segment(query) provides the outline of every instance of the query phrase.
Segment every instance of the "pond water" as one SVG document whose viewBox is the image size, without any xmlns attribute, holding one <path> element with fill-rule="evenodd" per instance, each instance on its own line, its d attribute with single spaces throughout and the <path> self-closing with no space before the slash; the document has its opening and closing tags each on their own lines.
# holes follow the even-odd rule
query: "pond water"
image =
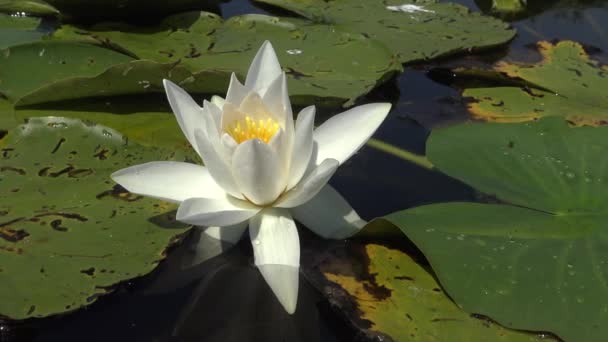
<svg viewBox="0 0 608 342">
<path fill-rule="evenodd" d="M 302 281 L 298 312 L 293 316 L 286 315 L 274 299 L 257 270 L 253 267 L 247 242 L 227 255 L 221 257 L 208 267 L 202 280 L 170 294 L 145 295 L 153 275 L 124 284 L 117 292 L 100 300 L 84 310 L 57 318 L 0 326 L 0 341 L 128 341 L 349 341 L 356 336 L 329 308 L 324 300 L 306 281 Z M 432 63 L 407 66 L 403 74 L 376 90 L 361 101 L 391 101 L 394 105 L 393 110 L 374 138 L 401 149 L 424 155 L 425 141 L 431 127 L 467 120 L 466 110 L 459 92 L 448 85 L 458 82 L 445 68 L 475 65 L 488 65 L 504 56 L 518 60 L 536 60 L 539 56 L 529 47 L 539 40 L 575 40 L 589 47 L 595 59 L 605 62 L 608 58 L 608 1 L 541 1 L 527 0 L 534 5 L 533 14 L 512 22 L 519 34 L 508 47 Z M 367 219 L 422 204 L 460 200 L 474 200 L 477 195 L 473 189 L 442 174 L 428 170 L 373 147 L 366 146 L 336 173 L 331 182 L 363 217 Z M 254 5 L 245 0 L 234 0 L 220 4 L 222 17 L 229 17 L 246 13 L 268 13 L 265 9 Z M 472 0 L 455 1 L 479 11 L 477 3 Z M 311 237 L 306 243 L 315 243 Z"/>
</svg>

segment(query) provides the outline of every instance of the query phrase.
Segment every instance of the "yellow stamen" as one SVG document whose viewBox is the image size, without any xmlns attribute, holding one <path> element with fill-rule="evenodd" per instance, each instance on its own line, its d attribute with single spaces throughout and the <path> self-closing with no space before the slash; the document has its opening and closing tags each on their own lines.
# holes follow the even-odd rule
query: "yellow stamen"
<svg viewBox="0 0 608 342">
<path fill-rule="evenodd" d="M 238 144 L 251 139 L 259 139 L 268 144 L 270 140 L 279 129 L 279 124 L 271 118 L 255 120 L 249 116 L 245 116 L 245 118 L 231 124 L 226 131 Z"/>
</svg>

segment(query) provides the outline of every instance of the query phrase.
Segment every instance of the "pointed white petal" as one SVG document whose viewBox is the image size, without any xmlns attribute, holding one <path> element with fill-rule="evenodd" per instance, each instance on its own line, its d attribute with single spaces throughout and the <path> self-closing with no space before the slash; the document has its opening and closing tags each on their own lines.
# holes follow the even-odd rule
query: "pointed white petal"
<svg viewBox="0 0 608 342">
<path fill-rule="evenodd" d="M 200 226 L 225 226 L 237 224 L 247 220 L 259 212 L 260 208 L 254 206 L 247 202 L 239 200 L 229 196 L 223 198 L 190 198 L 181 203 L 178 209 L 176 217 L 179 221 L 189 224 Z"/>
<path fill-rule="evenodd" d="M 264 205 L 274 202 L 280 194 L 285 188 L 285 177 L 281 167 L 279 156 L 271 147 L 258 139 L 251 139 L 238 145 L 234 152 L 232 162 L 232 173 L 241 193 L 249 200 L 258 205 Z"/>
<path fill-rule="evenodd" d="M 243 198 L 232 175 L 230 168 L 224 157 L 215 147 L 208 137 L 200 130 L 195 131 L 195 142 L 198 147 L 201 156 L 209 172 L 217 184 L 221 187 L 228 193 L 237 198 Z"/>
<path fill-rule="evenodd" d="M 214 95 L 213 95 L 210 101 L 217 106 L 220 110 L 222 109 L 224 104 L 226 100 L 220 96 Z"/>
<path fill-rule="evenodd" d="M 310 106 L 303 109 L 298 115 L 296 122 L 293 150 L 291 154 L 291 161 L 287 189 L 293 188 L 302 178 L 308 167 L 312 153 L 313 147 L 313 135 L 315 112 L 315 106 Z"/>
<path fill-rule="evenodd" d="M 225 101 L 234 105 L 239 106 L 241 102 L 245 97 L 251 90 L 241 84 L 234 73 L 232 73 L 229 86 L 226 97 Z"/>
<path fill-rule="evenodd" d="M 392 105 L 388 103 L 373 103 L 356 107 L 340 114 L 334 116 L 325 122 L 313 132 L 313 136 L 316 147 L 315 164 L 317 165 L 327 158 L 332 158 L 337 160 L 342 164 L 351 156 L 370 138 L 386 117 Z"/>
<path fill-rule="evenodd" d="M 177 121 L 185 136 L 192 146 L 198 153 L 194 138 L 194 131 L 203 127 L 202 121 L 203 111 L 201 107 L 197 104 L 187 92 L 167 79 L 163 79 L 163 83 L 169 103 L 176 117 Z"/>
<path fill-rule="evenodd" d="M 204 100 L 203 105 L 203 110 L 205 115 L 211 116 L 215 129 L 216 132 L 220 132 L 221 128 L 221 122 L 222 114 L 221 107 L 216 106 L 214 103 Z"/>
<path fill-rule="evenodd" d="M 268 284 L 280 302 L 288 313 L 292 314 L 295 310 L 297 304 L 300 251 L 299 239 L 295 223 L 287 210 L 272 208 L 264 210 L 250 221 L 250 233 L 256 264 Z"/>
<path fill-rule="evenodd" d="M 320 236 L 326 238 L 339 239 L 343 239 L 351 236 L 357 232 L 366 224 L 344 198 L 330 185 L 326 185 L 313 199 L 300 206 L 290 209 L 295 219 Z"/>
<path fill-rule="evenodd" d="M 234 139 L 229 134 L 225 133 L 223 133 L 221 137 L 221 142 L 227 154 L 231 157 L 234 152 L 234 151 L 238 145 Z"/>
<path fill-rule="evenodd" d="M 269 41 L 265 41 L 259 49 L 250 66 L 246 77 L 245 86 L 246 87 L 258 93 L 263 97 L 270 85 L 282 72 L 278 59 L 272 46 Z"/>
<path fill-rule="evenodd" d="M 267 91 L 263 96 L 263 100 L 271 114 L 279 123 L 284 129 L 289 130 L 290 127 L 293 128 L 293 114 L 287 87 L 287 79 L 285 74 L 283 71 L 280 76 L 275 79 L 270 85 Z"/>
<path fill-rule="evenodd" d="M 234 225 L 222 227 L 215 226 L 207 227 L 197 227 L 192 234 L 192 244 L 185 246 L 189 250 L 185 251 L 180 267 L 185 268 L 196 266 L 214 257 L 227 251 L 237 244 L 244 234 L 248 226 L 248 221 L 244 221 Z"/>
<path fill-rule="evenodd" d="M 116 182 L 132 193 L 153 197 L 174 202 L 181 202 L 189 198 L 205 196 L 211 198 L 221 198 L 225 196 L 225 192 L 214 180 L 209 173 L 208 169 L 202 166 L 189 163 L 168 161 L 158 161 L 133 166 L 114 172 L 110 177 Z"/>
<path fill-rule="evenodd" d="M 299 283 L 299 267 L 294 267 L 290 266 L 269 264 L 270 265 L 259 265 L 258 268 L 263 277 L 287 313 L 292 315 L 296 310 L 298 297 Z"/>
<path fill-rule="evenodd" d="M 298 184 L 283 196 L 281 198 L 276 205 L 277 207 L 288 208 L 292 208 L 303 204 L 307 202 L 317 195 L 326 184 L 339 166 L 339 162 L 334 159 L 326 159 Z"/>
</svg>

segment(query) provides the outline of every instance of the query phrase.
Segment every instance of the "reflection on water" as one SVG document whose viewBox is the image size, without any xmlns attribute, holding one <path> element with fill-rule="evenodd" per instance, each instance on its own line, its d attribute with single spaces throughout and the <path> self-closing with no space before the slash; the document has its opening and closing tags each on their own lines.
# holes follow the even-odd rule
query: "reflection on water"
<svg viewBox="0 0 608 342">
<path fill-rule="evenodd" d="M 143 294 L 149 282 L 145 279 L 124 285 L 115 293 L 79 313 L 33 323 L 41 327 L 35 341 L 204 341 L 338 341 L 352 338 L 327 310 L 316 292 L 302 278 L 298 312 L 293 316 L 286 315 L 251 263 L 248 241 L 230 253 L 215 261 L 216 268 L 199 271 L 203 275 L 200 281 L 172 293 L 147 296 Z M 509 47 L 495 50 L 481 56 L 465 56 L 424 65 L 408 66 L 400 77 L 370 94 L 365 101 L 393 101 L 394 109 L 375 137 L 396 146 L 422 155 L 429 127 L 468 120 L 459 92 L 447 86 L 430 79 L 426 74 L 433 68 L 476 65 L 489 66 L 495 60 L 505 57 L 517 60 L 533 60 L 539 57 L 530 46 L 539 40 L 572 39 L 594 48 L 594 58 L 605 61 L 608 47 L 608 33 L 604 23 L 608 22 L 608 6 L 606 1 L 552 1 L 528 0 L 530 12 L 512 21 L 519 34 Z M 474 199 L 474 193 L 469 187 L 442 175 L 419 167 L 366 146 L 336 173 L 331 182 L 366 219 L 426 203 Z M 234 0 L 219 5 L 225 17 L 248 13 L 267 13 L 264 8 L 257 7 L 245 0 Z M 475 10 L 486 9 L 488 1 L 460 0 L 459 2 Z M 26 341 L 29 323 L 15 327 Z M 0 341 L 8 334 L 0 329 Z M 451 83 L 448 76 L 442 82 Z"/>
</svg>

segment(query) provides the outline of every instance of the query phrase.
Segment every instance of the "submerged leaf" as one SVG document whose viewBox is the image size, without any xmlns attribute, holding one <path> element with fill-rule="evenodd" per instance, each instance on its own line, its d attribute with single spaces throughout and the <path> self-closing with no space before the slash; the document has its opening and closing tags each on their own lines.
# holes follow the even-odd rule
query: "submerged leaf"
<svg viewBox="0 0 608 342">
<path fill-rule="evenodd" d="M 101 126 L 89 125 L 73 119 L 51 118 L 36 118 L 12 130 L 1 142 L 0 190 L 0 315 L 13 319 L 48 316 L 74 310 L 94 302 L 99 296 L 112 291 L 111 287 L 119 282 L 146 274 L 151 271 L 164 256 L 164 251 L 189 227 L 175 222 L 173 214 L 174 205 L 134 195 L 115 185 L 108 176 L 121 167 L 151 160 L 165 159 L 182 160 L 189 157 L 179 153 L 155 149 L 143 148 L 127 141 L 117 131 Z"/>
</svg>

